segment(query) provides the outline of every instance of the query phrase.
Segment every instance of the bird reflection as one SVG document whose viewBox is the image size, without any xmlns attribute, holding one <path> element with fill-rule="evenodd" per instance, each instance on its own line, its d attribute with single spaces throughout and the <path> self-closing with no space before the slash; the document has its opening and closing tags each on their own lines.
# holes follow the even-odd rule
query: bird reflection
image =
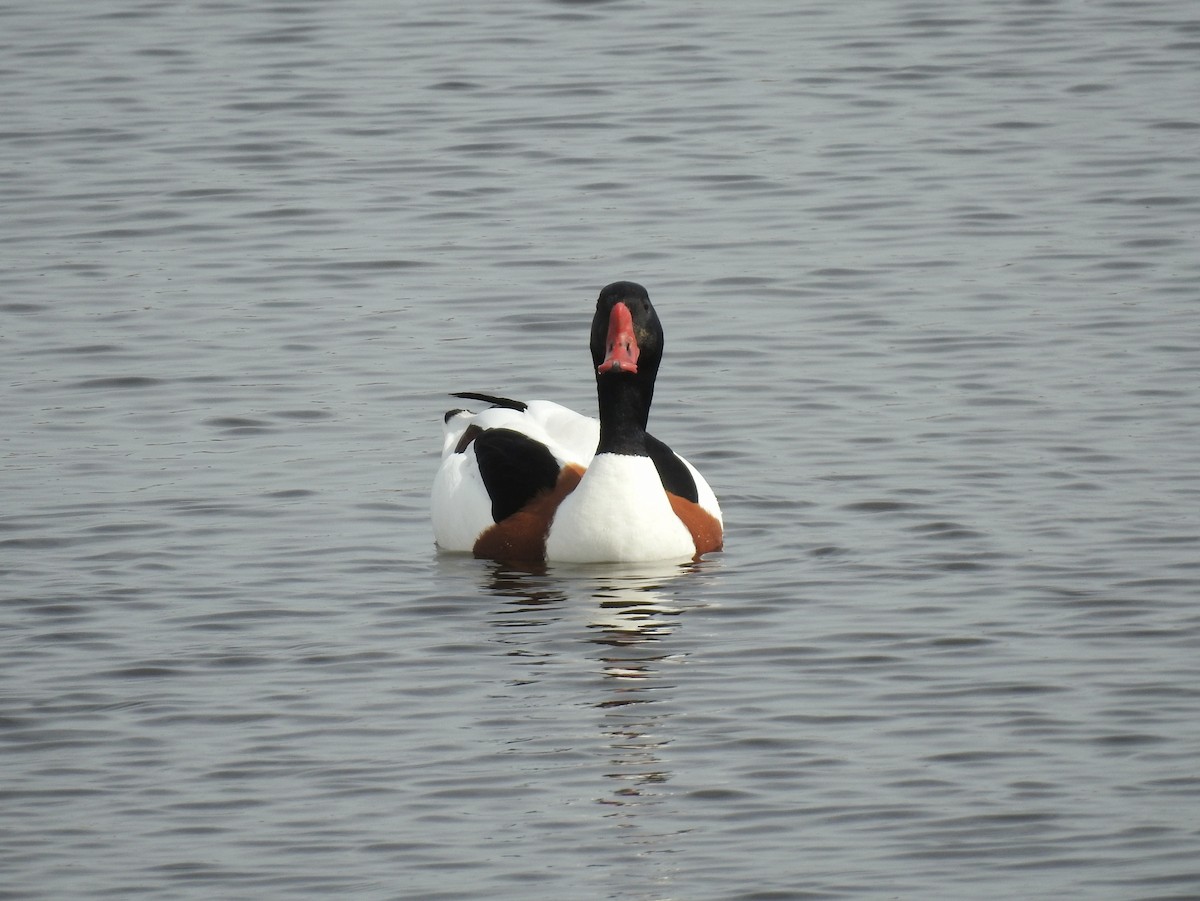
<svg viewBox="0 0 1200 901">
<path fill-rule="evenodd" d="M 611 796 L 600 801 L 622 807 L 646 802 L 654 793 L 653 787 L 667 782 L 671 776 L 662 754 L 670 742 L 666 732 L 669 709 L 662 704 L 673 687 L 664 680 L 663 665 L 673 657 L 665 640 L 678 625 L 680 610 L 666 604 L 652 588 L 624 585 L 599 594 L 600 606 L 590 626 L 591 640 L 600 650 L 599 660 L 608 691 L 594 706 L 601 712 L 600 729 L 609 741 L 612 768 L 606 775 L 615 783 Z"/>
<path fill-rule="evenodd" d="M 504 623 L 509 626 L 532 626 L 543 625 L 554 617 L 554 613 L 564 604 L 568 596 L 565 590 L 552 579 L 544 575 L 508 569 L 500 565 L 492 565 L 485 587 L 493 595 L 511 602 L 504 611 Z"/>
<path fill-rule="evenodd" d="M 632 826 L 636 807 L 655 801 L 657 787 L 671 780 L 671 772 L 665 758 L 669 737 L 670 706 L 665 703 L 674 688 L 665 671 L 684 657 L 670 641 L 688 604 L 679 597 L 680 580 L 700 564 L 640 564 L 636 565 L 571 567 L 525 572 L 495 564 L 488 571 L 486 591 L 505 601 L 495 620 L 511 656 L 522 657 L 524 665 L 544 663 L 564 653 L 557 625 L 568 625 L 571 639 L 586 638 L 592 649 L 588 654 L 603 678 L 601 694 L 592 702 L 599 714 L 598 729 L 607 745 L 609 790 L 596 801 L 617 808 L 612 815 L 625 818 L 621 825 Z"/>
</svg>

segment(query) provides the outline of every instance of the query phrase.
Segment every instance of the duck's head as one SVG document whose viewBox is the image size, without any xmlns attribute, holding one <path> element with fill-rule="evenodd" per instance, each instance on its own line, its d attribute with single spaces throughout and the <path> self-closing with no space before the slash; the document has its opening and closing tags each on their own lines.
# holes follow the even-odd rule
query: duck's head
<svg viewBox="0 0 1200 901">
<path fill-rule="evenodd" d="M 663 352 L 663 334 L 662 327 L 645 288 L 633 282 L 622 281 L 609 284 L 600 292 L 591 329 L 590 349 L 598 377 L 611 376 L 640 376 L 639 380 L 652 385 Z"/>
<path fill-rule="evenodd" d="M 663 329 L 645 288 L 633 282 L 621 281 L 606 286 L 600 293 L 591 329 L 590 347 L 596 374 L 602 436 L 614 441 L 626 433 L 645 429 L 653 396 L 655 380 L 663 352 Z"/>
</svg>

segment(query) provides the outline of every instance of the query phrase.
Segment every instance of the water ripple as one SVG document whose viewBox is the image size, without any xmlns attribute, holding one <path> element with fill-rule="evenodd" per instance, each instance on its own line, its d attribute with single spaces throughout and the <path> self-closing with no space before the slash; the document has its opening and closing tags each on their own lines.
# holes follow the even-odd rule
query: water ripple
<svg viewBox="0 0 1200 901">
<path fill-rule="evenodd" d="M 0 861 L 12 897 L 786 898 L 971 897 L 985 880 L 993 896 L 1196 896 L 1197 592 L 1195 286 L 1195 18 L 1181 2 L 934 10 L 908 0 L 887 8 L 671 7 L 573 0 L 518 10 L 276 6 L 66 6 L 5 14 L 5 117 L 0 136 L 2 341 L 0 566 L 4 625 L 0 741 L 7 768 Z M 447 392 L 471 388 L 595 407 L 585 328 L 598 286 L 619 277 L 647 283 L 668 332 L 652 427 L 703 469 L 724 502 L 727 550 L 689 567 L 520 571 L 433 551 L 426 500 Z"/>
</svg>

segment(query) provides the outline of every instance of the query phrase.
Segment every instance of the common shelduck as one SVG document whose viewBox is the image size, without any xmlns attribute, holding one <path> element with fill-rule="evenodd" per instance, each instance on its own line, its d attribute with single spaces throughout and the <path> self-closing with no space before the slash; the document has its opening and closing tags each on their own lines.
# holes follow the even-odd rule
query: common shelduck
<svg viewBox="0 0 1200 901">
<path fill-rule="evenodd" d="M 468 392 L 453 395 L 492 404 L 478 414 L 456 408 L 445 414 L 442 459 L 432 490 L 432 521 L 438 547 L 505 562 L 627 562 L 694 558 L 723 547 L 723 522 L 720 507 L 710 486 L 690 463 L 645 431 L 663 348 L 663 329 L 644 287 L 623 280 L 602 289 L 591 326 L 590 346 L 597 387 L 599 421 L 546 400 L 524 402 Z"/>
</svg>

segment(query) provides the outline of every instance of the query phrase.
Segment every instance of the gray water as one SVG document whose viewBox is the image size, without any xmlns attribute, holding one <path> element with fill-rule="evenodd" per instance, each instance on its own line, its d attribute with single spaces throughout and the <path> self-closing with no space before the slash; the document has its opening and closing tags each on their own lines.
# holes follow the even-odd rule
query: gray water
<svg viewBox="0 0 1200 901">
<path fill-rule="evenodd" d="M 1200 894 L 1200 334 L 1200 20 L 1193 2 L 776 3 L 174 4 L 98 2 L 5 5 L 0 29 L 0 898 L 329 899 L 1197 898 Z M 594 407 L 585 335 L 597 289 L 621 277 L 647 285 L 668 333 L 652 428 L 702 468 L 726 510 L 727 550 L 689 567 L 562 568 L 532 574 L 434 551 L 426 507 L 449 391 L 488 391 Z"/>
</svg>

